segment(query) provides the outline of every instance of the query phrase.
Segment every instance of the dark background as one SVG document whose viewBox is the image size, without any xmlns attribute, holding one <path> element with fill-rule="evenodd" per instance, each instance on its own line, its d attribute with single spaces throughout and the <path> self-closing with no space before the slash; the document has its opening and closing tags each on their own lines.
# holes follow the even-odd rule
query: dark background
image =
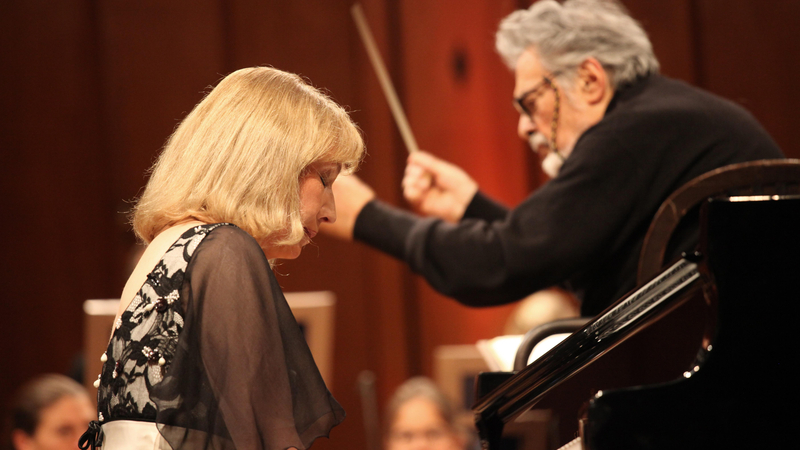
<svg viewBox="0 0 800 450">
<path fill-rule="evenodd" d="M 89 298 L 118 298 L 130 268 L 129 261 L 135 242 L 124 215 L 146 180 L 145 172 L 174 127 L 223 75 L 245 66 L 266 65 L 301 74 L 348 108 L 365 133 L 369 154 L 360 174 L 388 201 L 403 206 L 399 185 L 406 153 L 349 14 L 350 1 L 206 0 L 0 0 L 0 237 L 3 246 L 0 261 L 0 405 L 23 380 L 42 372 L 66 372 L 82 345 L 82 302 Z M 515 138 L 516 114 L 510 106 L 513 78 L 493 50 L 493 35 L 500 18 L 529 2 L 506 0 L 363 0 L 365 11 L 401 96 L 420 146 L 467 169 L 487 192 L 512 206 L 542 182 L 534 156 Z M 437 345 L 467 343 L 500 334 L 513 306 L 477 310 L 463 307 L 439 295 L 400 264 L 361 245 L 335 242 L 323 237 L 298 260 L 279 266 L 279 279 L 287 291 L 327 289 L 338 294 L 333 391 L 348 411 L 348 418 L 320 448 L 364 448 L 362 417 L 354 380 L 366 368 L 376 372 L 380 405 L 401 381 L 412 374 L 432 374 L 432 352 Z M 649 32 L 664 73 L 702 87 L 746 106 L 764 125 L 789 157 L 800 157 L 797 119 L 800 1 L 790 0 L 625 0 L 625 4 Z"/>
</svg>

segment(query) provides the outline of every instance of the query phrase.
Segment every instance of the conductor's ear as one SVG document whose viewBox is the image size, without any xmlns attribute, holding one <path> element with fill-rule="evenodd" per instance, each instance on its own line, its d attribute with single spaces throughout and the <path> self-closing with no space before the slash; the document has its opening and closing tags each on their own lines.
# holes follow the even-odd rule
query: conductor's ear
<svg viewBox="0 0 800 450">
<path fill-rule="evenodd" d="M 598 60 L 591 56 L 582 62 L 578 69 L 577 83 L 576 90 L 586 102 L 592 105 L 603 101 L 608 95 L 611 90 L 609 77 L 606 71 Z"/>
</svg>

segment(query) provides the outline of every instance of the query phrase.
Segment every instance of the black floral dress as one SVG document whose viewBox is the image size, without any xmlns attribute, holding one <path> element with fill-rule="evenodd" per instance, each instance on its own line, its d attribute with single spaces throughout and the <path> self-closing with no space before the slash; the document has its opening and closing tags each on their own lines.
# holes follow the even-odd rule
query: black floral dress
<svg viewBox="0 0 800 450">
<path fill-rule="evenodd" d="M 254 239 L 239 228 L 228 224 L 199 225 L 187 231 L 170 247 L 151 273 L 126 310 L 118 319 L 106 352 L 98 389 L 98 417 L 101 424 L 119 420 L 156 422 L 160 433 L 173 448 L 254 449 L 282 450 L 291 447 L 306 449 L 316 437 L 324 436 L 344 418 L 344 411 L 325 386 L 303 337 L 262 251 Z"/>
</svg>

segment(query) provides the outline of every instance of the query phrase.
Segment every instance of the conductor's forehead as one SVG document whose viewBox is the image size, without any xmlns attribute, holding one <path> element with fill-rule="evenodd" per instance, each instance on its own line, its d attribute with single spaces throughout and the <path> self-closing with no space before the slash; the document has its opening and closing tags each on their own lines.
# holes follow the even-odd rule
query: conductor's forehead
<svg viewBox="0 0 800 450">
<path fill-rule="evenodd" d="M 531 48 L 522 53 L 517 62 L 515 69 L 515 81 L 514 96 L 516 97 L 529 90 L 541 81 L 546 72 L 542 66 L 538 54 L 535 49 Z"/>
</svg>

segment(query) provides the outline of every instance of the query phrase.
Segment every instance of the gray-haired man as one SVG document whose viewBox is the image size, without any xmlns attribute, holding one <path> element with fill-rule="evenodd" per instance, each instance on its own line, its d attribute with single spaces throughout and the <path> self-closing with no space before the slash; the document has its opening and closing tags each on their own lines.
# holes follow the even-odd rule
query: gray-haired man
<svg viewBox="0 0 800 450">
<path fill-rule="evenodd" d="M 752 160 L 784 157 L 776 144 L 749 113 L 730 102 L 658 74 L 658 63 L 644 29 L 616 2 L 596 0 L 571 0 L 561 3 L 543 0 L 504 19 L 497 34 L 497 49 L 515 74 L 514 101 L 520 113 L 518 132 L 543 158 L 543 168 L 554 178 L 510 211 L 479 193 L 477 184 L 459 168 L 420 151 L 410 157 L 403 184 L 405 197 L 432 218 L 423 218 L 376 201 L 371 189 L 353 177 L 339 181 L 336 195 L 339 221 L 332 234 L 351 236 L 402 259 L 439 291 L 471 306 L 490 306 L 514 301 L 543 288 L 559 284 L 572 290 L 582 302 L 581 314 L 593 316 L 634 287 L 638 255 L 648 226 L 659 205 L 671 192 L 698 175 L 725 165 Z M 681 235 L 666 255 L 670 259 L 692 246 L 696 238 L 691 232 Z"/>
</svg>

